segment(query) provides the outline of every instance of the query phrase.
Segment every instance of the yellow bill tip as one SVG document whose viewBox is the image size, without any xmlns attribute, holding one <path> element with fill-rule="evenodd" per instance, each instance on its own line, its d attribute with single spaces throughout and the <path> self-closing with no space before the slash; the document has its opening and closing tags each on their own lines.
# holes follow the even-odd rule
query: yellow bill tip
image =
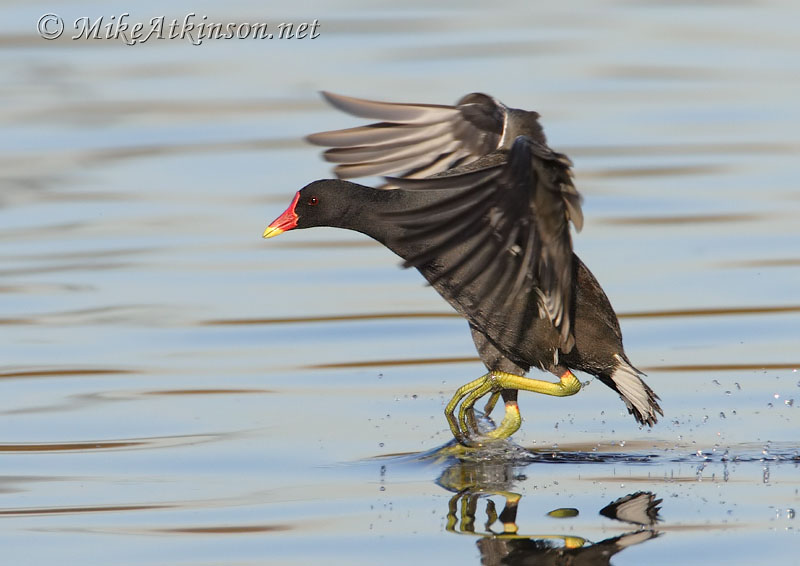
<svg viewBox="0 0 800 566">
<path fill-rule="evenodd" d="M 285 230 L 278 227 L 268 226 L 263 233 L 262 237 L 265 239 L 271 238 L 282 234 Z"/>
</svg>

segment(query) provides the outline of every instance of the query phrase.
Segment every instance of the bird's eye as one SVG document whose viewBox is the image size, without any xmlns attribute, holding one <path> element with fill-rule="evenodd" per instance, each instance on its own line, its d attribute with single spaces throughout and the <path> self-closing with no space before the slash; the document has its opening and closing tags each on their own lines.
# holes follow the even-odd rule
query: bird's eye
<svg viewBox="0 0 800 566">
<path fill-rule="evenodd" d="M 314 196 L 307 198 L 307 204 L 313 206 L 317 205 L 319 201 L 318 201 L 317 197 L 312 197 Z"/>
</svg>

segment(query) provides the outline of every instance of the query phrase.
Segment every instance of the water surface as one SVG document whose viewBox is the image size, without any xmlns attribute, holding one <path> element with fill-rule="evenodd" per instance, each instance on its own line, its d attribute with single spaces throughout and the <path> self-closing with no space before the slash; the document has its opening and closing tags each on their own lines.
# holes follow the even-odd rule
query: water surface
<svg viewBox="0 0 800 566">
<path fill-rule="evenodd" d="M 0 56 L 8 77 L 0 91 L 0 334 L 0 537 L 6 558 L 13 563 L 154 564 L 547 564 L 568 557 L 590 564 L 792 563 L 798 548 L 800 362 L 800 212 L 798 8 L 790 2 L 586 2 L 563 7 L 514 2 L 490 10 L 482 4 L 298 3 L 287 5 L 240 2 L 171 3 L 168 19 L 194 12 L 218 21 L 321 21 L 316 41 L 154 41 L 131 47 L 116 41 L 46 41 L 35 35 L 35 23 L 44 12 L 57 11 L 66 21 L 131 12 L 132 21 L 147 21 L 166 10 L 161 4 L 91 2 L 55 8 L 43 2 L 6 2 L 0 10 Z M 330 173 L 303 135 L 355 123 L 322 104 L 319 89 L 370 98 L 450 104 L 469 91 L 486 91 L 508 104 L 540 111 L 551 146 L 572 156 L 587 222 L 574 244 L 619 311 L 629 355 L 661 397 L 666 416 L 654 429 L 639 429 L 614 394 L 596 381 L 567 400 L 522 395 L 523 426 L 509 450 L 459 459 L 435 452 L 451 438 L 441 411 L 455 388 L 482 373 L 465 323 L 392 254 L 360 235 L 327 229 L 290 233 L 266 242 L 259 235 L 303 184 Z"/>
</svg>

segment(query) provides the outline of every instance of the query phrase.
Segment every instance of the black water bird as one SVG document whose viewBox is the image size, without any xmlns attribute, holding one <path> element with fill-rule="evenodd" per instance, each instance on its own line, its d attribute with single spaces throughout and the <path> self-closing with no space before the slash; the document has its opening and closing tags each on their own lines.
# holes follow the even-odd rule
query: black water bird
<svg viewBox="0 0 800 566">
<path fill-rule="evenodd" d="M 338 178 L 312 182 L 296 194 L 288 209 L 264 230 L 265 239 L 291 229 L 330 226 L 358 231 L 372 237 L 403 258 L 405 267 L 415 267 L 452 307 L 468 320 L 477 350 L 489 373 L 459 388 L 445 410 L 451 431 L 463 445 L 510 437 L 522 424 L 516 398 L 519 390 L 562 396 L 577 394 L 581 386 L 571 369 L 589 373 L 617 392 L 637 422 L 652 426 L 662 412 L 654 393 L 625 355 L 619 323 L 611 304 L 592 273 L 573 252 L 569 224 L 582 229 L 581 197 L 573 185 L 570 159 L 549 148 L 536 112 L 509 108 L 488 95 L 473 92 L 453 106 L 378 102 L 322 93 L 333 106 L 355 116 L 379 121 L 365 126 L 314 134 L 306 138 L 312 143 L 332 148 L 323 153 L 326 160 L 337 164 L 334 171 Z M 479 435 L 472 407 L 484 395 L 491 395 L 484 412 L 490 413 L 500 395 L 505 401 L 505 416 L 498 428 Z M 524 377 L 532 366 L 559 376 L 557 383 Z M 345 179 L 385 175 L 385 184 L 377 188 L 353 183 Z"/>
</svg>

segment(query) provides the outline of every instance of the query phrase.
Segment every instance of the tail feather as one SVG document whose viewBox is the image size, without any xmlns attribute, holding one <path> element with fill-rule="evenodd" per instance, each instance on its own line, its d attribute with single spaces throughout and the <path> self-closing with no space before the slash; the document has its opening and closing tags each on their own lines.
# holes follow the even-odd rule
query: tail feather
<svg viewBox="0 0 800 566">
<path fill-rule="evenodd" d="M 647 384 L 641 378 L 644 374 L 631 365 L 623 356 L 615 355 L 617 366 L 610 374 L 610 383 L 605 379 L 606 383 L 619 393 L 628 410 L 640 424 L 646 424 L 651 426 L 658 421 L 657 413 L 663 416 L 663 411 L 658 403 L 659 398 Z"/>
</svg>

